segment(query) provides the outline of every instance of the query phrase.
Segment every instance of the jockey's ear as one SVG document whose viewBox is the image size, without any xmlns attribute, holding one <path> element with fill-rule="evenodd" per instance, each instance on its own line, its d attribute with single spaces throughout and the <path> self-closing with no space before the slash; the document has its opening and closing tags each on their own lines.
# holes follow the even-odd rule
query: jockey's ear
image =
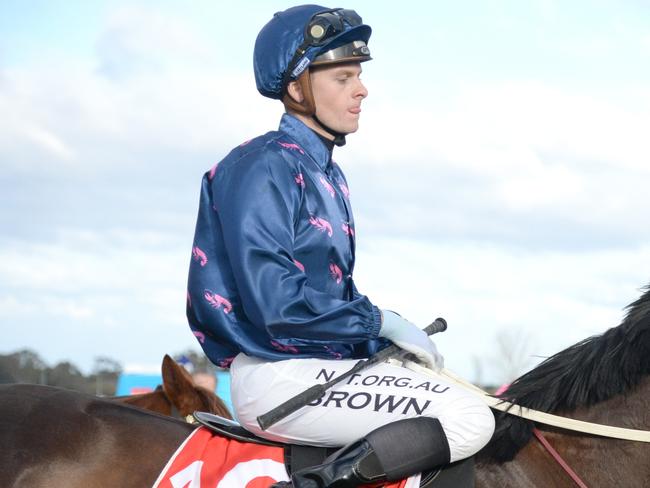
<svg viewBox="0 0 650 488">
<path fill-rule="evenodd" d="M 304 100 L 304 96 L 302 88 L 298 81 L 291 81 L 287 86 L 287 93 L 293 100 L 299 104 Z"/>
</svg>

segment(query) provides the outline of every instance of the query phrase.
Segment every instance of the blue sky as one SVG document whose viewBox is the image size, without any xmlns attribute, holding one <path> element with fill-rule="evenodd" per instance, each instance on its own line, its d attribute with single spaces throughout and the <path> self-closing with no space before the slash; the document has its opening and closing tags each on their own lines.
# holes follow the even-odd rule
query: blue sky
<svg viewBox="0 0 650 488">
<path fill-rule="evenodd" d="M 650 140 L 650 6 L 640 1 L 490 1 L 386 3 L 354 0 L 343 6 L 356 9 L 374 29 L 370 44 L 374 60 L 364 65 L 364 78 L 369 90 L 359 130 L 335 155 L 350 180 L 359 239 L 356 278 L 359 288 L 381 307 L 394 309 L 423 326 L 438 315 L 447 318 L 451 328 L 436 340 L 450 368 L 472 380 L 505 381 L 504 345 L 521 351 L 531 367 L 538 359 L 620 322 L 623 307 L 638 297 L 640 287 L 650 282 L 650 227 L 647 222 Z M 0 276 L 0 354 L 30 346 L 50 362 L 68 359 L 89 371 L 95 356 L 108 355 L 128 366 L 158 367 L 163 355 L 196 346 L 184 319 L 185 286 L 201 175 L 239 142 L 277 127 L 281 104 L 263 98 L 255 91 L 251 59 L 255 35 L 274 12 L 292 5 L 282 2 L 87 1 L 83 2 L 6 0 L 0 4 Z"/>
</svg>

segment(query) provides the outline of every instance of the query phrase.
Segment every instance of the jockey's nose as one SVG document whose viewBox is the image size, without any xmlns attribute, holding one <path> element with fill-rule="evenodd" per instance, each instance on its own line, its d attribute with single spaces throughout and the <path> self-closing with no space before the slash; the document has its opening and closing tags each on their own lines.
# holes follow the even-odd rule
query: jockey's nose
<svg viewBox="0 0 650 488">
<path fill-rule="evenodd" d="M 358 85 L 355 92 L 355 98 L 360 97 L 361 99 L 365 99 L 368 95 L 368 90 L 360 79 L 358 79 Z"/>
</svg>

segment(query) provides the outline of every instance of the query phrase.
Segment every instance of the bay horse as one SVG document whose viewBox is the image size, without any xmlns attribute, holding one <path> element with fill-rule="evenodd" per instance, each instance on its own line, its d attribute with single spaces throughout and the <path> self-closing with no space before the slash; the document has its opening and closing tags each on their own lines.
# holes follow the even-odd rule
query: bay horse
<svg viewBox="0 0 650 488">
<path fill-rule="evenodd" d="M 0 385 L 0 474 L 3 488 L 38 488 L 55 487 L 78 488 L 107 488 L 111 487 L 132 488 L 152 487 L 167 461 L 195 427 L 186 422 L 106 399 L 54 387 L 26 384 Z"/>
<path fill-rule="evenodd" d="M 163 383 L 152 392 L 134 395 L 111 397 L 111 399 L 165 415 L 170 415 L 184 420 L 195 411 L 203 411 L 212 413 L 232 420 L 232 415 L 222 399 L 213 392 L 196 384 L 191 376 L 184 367 L 175 362 L 167 353 L 163 359 L 161 368 Z"/>
<path fill-rule="evenodd" d="M 641 297 L 626 308 L 627 313 L 621 324 L 598 336 L 591 337 L 552 356 L 512 383 L 500 397 L 518 405 L 585 421 L 641 430 L 650 430 L 650 287 L 646 287 Z M 538 441 L 531 440 L 534 422 L 496 411 L 496 429 L 492 440 L 477 456 L 477 487 L 576 487 L 575 483 Z M 572 469 L 588 487 L 606 487 L 645 488 L 650 486 L 650 444 L 583 434 L 537 424 L 536 426 Z"/>
<path fill-rule="evenodd" d="M 57 388 L 37 385 L 0 385 L 0 478 L 6 488 L 40 488 L 53 486 L 106 488 L 111 487 L 132 488 L 151 487 L 172 454 L 195 427 L 185 422 L 112 401 Z M 637 429 L 650 429 L 650 289 L 645 294 L 628 308 L 628 313 L 621 325 L 560 352 L 514 382 L 504 394 L 505 398 L 528 407 L 564 414 L 584 420 Z M 497 430 L 491 442 L 477 455 L 477 487 L 565 487 L 575 485 L 538 445 L 530 441 L 531 423 L 497 412 Z M 650 445 L 568 432 L 540 426 L 550 441 L 590 487 L 617 486 L 634 488 L 650 486 Z"/>
</svg>

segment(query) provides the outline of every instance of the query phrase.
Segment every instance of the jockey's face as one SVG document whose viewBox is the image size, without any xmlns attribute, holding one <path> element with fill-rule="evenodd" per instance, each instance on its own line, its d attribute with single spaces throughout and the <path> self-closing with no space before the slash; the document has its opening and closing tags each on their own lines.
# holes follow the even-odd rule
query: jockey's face
<svg viewBox="0 0 650 488">
<path fill-rule="evenodd" d="M 346 134 L 356 132 L 358 128 L 362 100 L 369 94 L 360 78 L 362 70 L 359 62 L 353 63 L 337 64 L 330 66 L 316 67 L 311 69 L 311 83 L 316 109 L 316 115 L 323 124 L 338 132 Z M 330 138 L 329 134 L 322 134 Z"/>
</svg>

